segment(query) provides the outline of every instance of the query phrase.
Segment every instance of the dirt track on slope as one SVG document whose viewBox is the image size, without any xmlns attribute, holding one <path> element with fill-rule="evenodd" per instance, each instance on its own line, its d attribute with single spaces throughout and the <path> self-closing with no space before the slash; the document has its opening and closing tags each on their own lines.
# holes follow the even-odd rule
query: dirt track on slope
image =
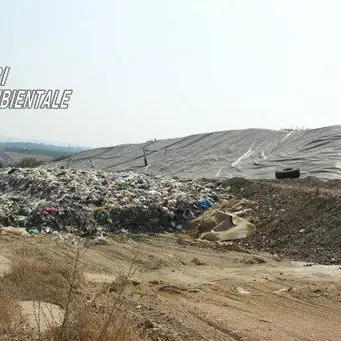
<svg viewBox="0 0 341 341">
<path fill-rule="evenodd" d="M 108 245 L 89 245 L 81 260 L 89 285 L 102 285 L 104 281 L 111 281 L 133 264 L 134 272 L 132 276 L 134 285 L 129 285 L 124 292 L 123 299 L 129 322 L 138 325 L 142 337 L 147 340 L 168 340 L 254 341 L 277 340 L 286 341 L 331 340 L 336 341 L 341 339 L 341 270 L 336 266 L 306 266 L 302 263 L 283 261 L 272 255 L 252 252 L 248 253 L 230 251 L 214 250 L 208 242 L 206 248 L 184 235 L 167 234 L 153 237 L 144 236 L 124 237 L 109 240 Z M 23 244 L 23 236 L 0 236 L 1 254 L 11 260 L 16 253 L 25 247 L 27 256 L 48 262 L 51 260 L 65 262 L 70 260 L 75 248 L 68 240 L 57 237 L 28 237 Z"/>
</svg>

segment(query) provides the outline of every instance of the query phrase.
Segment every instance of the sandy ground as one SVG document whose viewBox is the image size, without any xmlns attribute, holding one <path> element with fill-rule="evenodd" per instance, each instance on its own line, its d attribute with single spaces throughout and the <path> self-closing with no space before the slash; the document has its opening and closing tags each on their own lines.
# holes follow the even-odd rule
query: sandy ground
<svg viewBox="0 0 341 341">
<path fill-rule="evenodd" d="M 35 331 L 44 332 L 50 328 L 54 326 L 61 326 L 64 316 L 64 312 L 59 306 L 44 302 L 26 301 L 20 301 L 19 304 L 21 308 L 22 314 L 26 319 L 30 327 Z"/>
<path fill-rule="evenodd" d="M 91 282 L 109 282 L 132 267 L 131 279 L 133 284 L 127 287 L 123 297 L 130 322 L 139 325 L 143 336 L 148 340 L 202 340 L 221 341 L 225 340 L 272 341 L 314 340 L 337 341 L 341 339 L 341 271 L 339 266 L 314 265 L 278 259 L 275 255 L 251 252 L 217 251 L 212 248 L 196 245 L 185 236 L 179 237 L 169 234 L 153 237 L 142 236 L 131 238 L 109 239 L 109 245 L 89 245 L 82 256 L 82 261 L 85 277 Z M 74 246 L 58 237 L 32 237 L 26 239 L 24 244 L 29 257 L 42 258 L 52 258 L 62 261 L 71 256 Z M 23 246 L 23 236 L 0 235 L 1 256 L 11 259 Z"/>
</svg>

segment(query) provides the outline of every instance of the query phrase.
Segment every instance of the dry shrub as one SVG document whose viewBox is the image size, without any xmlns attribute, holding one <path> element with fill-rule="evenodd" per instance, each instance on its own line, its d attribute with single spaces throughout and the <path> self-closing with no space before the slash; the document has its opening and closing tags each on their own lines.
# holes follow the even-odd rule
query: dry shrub
<svg viewBox="0 0 341 341">
<path fill-rule="evenodd" d="M 119 313 L 117 307 L 108 305 L 99 307 L 95 307 L 94 302 L 82 301 L 72 305 L 67 324 L 63 327 L 51 331 L 49 336 L 55 341 L 135 341 L 139 340 L 138 336 L 134 333 L 132 328 L 127 324 L 123 314 Z"/>
<path fill-rule="evenodd" d="M 0 318 L 0 331 L 1 335 L 7 334 L 8 333 L 12 330 L 17 318 L 18 312 L 18 308 L 15 303 L 14 299 L 2 293 L 0 295 L 0 305 L 1 309 Z"/>
<path fill-rule="evenodd" d="M 110 294 L 108 289 L 95 288 L 84 281 L 80 265 L 81 252 L 77 250 L 73 261 L 59 262 L 49 259 L 43 258 L 39 260 L 20 254 L 12 260 L 12 272 L 0 280 L 0 290 L 7 294 L 0 296 L 1 311 L 0 324 L 0 340 L 29 340 L 36 339 L 40 341 L 138 341 L 139 339 L 133 328 L 129 325 L 120 307 L 122 303 L 121 296 L 127 284 Z M 15 300 L 31 300 L 36 302 L 43 301 L 59 305 L 65 310 L 64 321 L 60 327 L 51 329 L 43 334 L 38 333 L 34 339 L 22 321 L 19 307 L 15 304 Z M 4 338 L 7 334 L 11 335 L 8 339 Z"/>
<path fill-rule="evenodd" d="M 20 309 L 13 298 L 3 293 L 0 293 L 0 336 L 2 341 L 17 340 L 28 340 L 32 339 L 32 335 L 28 329 L 26 324 L 23 320 L 20 313 Z"/>
<path fill-rule="evenodd" d="M 27 259 L 19 256 L 14 259 L 12 267 L 12 272 L 3 279 L 2 288 L 12 296 L 24 300 L 26 299 L 31 300 L 44 301 L 64 306 L 67 295 L 67 289 L 69 280 L 71 273 L 70 269 L 62 264 L 57 264 L 51 265 L 39 260 Z"/>
</svg>

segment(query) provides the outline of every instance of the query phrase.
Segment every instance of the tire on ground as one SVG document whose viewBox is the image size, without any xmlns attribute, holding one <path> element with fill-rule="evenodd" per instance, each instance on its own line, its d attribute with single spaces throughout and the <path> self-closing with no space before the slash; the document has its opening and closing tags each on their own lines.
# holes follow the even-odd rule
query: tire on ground
<svg viewBox="0 0 341 341">
<path fill-rule="evenodd" d="M 299 178 L 300 176 L 300 169 L 296 168 L 284 168 L 283 170 L 279 170 L 275 172 L 275 175 L 276 179 L 294 178 Z"/>
</svg>

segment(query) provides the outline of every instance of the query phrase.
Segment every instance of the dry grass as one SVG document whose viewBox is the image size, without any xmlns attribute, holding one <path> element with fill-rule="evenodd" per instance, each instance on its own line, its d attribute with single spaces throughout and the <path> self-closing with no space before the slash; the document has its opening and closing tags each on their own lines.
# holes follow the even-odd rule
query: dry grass
<svg viewBox="0 0 341 341">
<path fill-rule="evenodd" d="M 138 337 L 127 324 L 122 313 L 118 313 L 120 309 L 114 309 L 114 315 L 112 312 L 110 305 L 97 307 L 92 303 L 85 301 L 76 303 L 72 306 L 67 324 L 58 329 L 50 331 L 49 336 L 53 336 L 52 340 L 59 341 L 110 341 L 137 341 Z"/>
<path fill-rule="evenodd" d="M 64 309 L 65 313 L 61 326 L 49 328 L 45 333 L 36 332 L 35 339 L 42 341 L 135 341 L 139 340 L 135 331 L 127 322 L 127 316 L 122 312 L 126 309 L 121 309 L 124 304 L 121 299 L 124 287 L 120 290 L 112 292 L 104 285 L 93 286 L 87 283 L 82 276 L 81 258 L 82 254 L 81 248 L 77 248 L 74 253 L 74 259 L 69 264 L 48 258 L 33 259 L 22 252 L 13 259 L 13 272 L 0 280 L 0 340 L 32 340 L 32 332 L 22 320 L 19 306 L 15 303 L 19 300 L 29 300 L 37 302 L 43 301 L 59 305 Z"/>
<path fill-rule="evenodd" d="M 34 260 L 16 257 L 13 263 L 13 271 L 3 279 L 1 287 L 6 293 L 15 298 L 23 300 L 34 300 L 45 301 L 63 306 L 66 299 L 66 289 L 70 274 L 70 270 L 59 263 L 52 266 L 38 260 Z"/>
<path fill-rule="evenodd" d="M 0 330 L 1 340 L 10 340 L 15 339 L 16 336 L 20 335 L 23 328 L 22 321 L 20 317 L 20 313 L 19 308 L 16 304 L 14 299 L 2 293 L 0 295 Z"/>
</svg>

